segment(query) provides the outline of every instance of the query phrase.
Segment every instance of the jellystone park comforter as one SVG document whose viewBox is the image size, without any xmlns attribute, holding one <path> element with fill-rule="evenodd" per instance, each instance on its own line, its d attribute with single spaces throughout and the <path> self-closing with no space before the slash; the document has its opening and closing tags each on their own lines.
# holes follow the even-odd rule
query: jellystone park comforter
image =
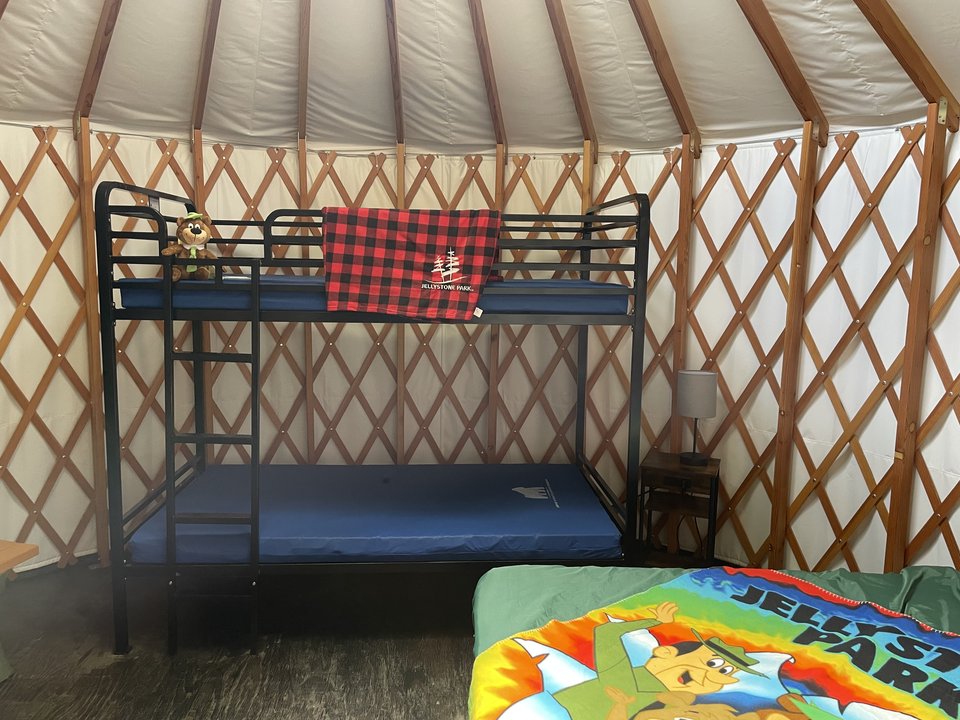
<svg viewBox="0 0 960 720">
<path fill-rule="evenodd" d="M 712 568 L 690 573 L 569 622 L 554 622 L 496 643 L 477 657 L 470 697 L 471 717 L 475 720 L 773 720 L 890 720 L 958 718 L 960 695 L 960 637 L 874 605 L 846 600 L 804 581 L 772 571 Z"/>
</svg>

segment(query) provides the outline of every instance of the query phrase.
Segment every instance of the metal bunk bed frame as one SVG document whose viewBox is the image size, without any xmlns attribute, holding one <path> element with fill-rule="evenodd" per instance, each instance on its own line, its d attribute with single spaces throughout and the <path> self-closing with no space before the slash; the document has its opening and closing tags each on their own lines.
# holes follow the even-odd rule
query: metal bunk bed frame
<svg viewBox="0 0 960 720">
<path fill-rule="evenodd" d="M 183 260 L 167 256 L 113 254 L 116 240 L 156 241 L 158 254 L 173 239 L 167 229 L 178 217 L 161 213 L 161 204 L 175 204 L 179 215 L 197 210 L 189 198 L 118 182 L 102 182 L 95 192 L 95 214 L 104 398 L 111 565 L 112 569 L 115 653 L 130 651 L 126 585 L 129 577 L 145 575 L 167 579 L 168 649 L 174 653 L 177 645 L 177 601 L 188 594 L 181 588 L 186 577 L 215 575 L 233 582 L 233 595 L 249 600 L 252 650 L 257 644 L 257 579 L 266 574 L 317 572 L 333 569 L 440 569 L 458 566 L 487 567 L 512 563 L 495 561 L 343 562 L 261 564 L 259 554 L 259 423 L 259 327 L 261 322 L 365 322 L 420 323 L 424 320 L 351 312 L 260 309 L 261 272 L 274 268 L 300 268 L 304 272 L 321 272 L 323 259 L 313 257 L 291 258 L 275 252 L 277 246 L 319 245 L 318 236 L 288 234 L 320 227 L 321 210 L 295 209 L 273 211 L 264 221 L 213 220 L 214 227 L 254 227 L 262 230 L 262 238 L 230 239 L 231 244 L 261 246 L 263 257 L 221 257 L 214 260 Z M 499 248 L 510 250 L 571 250 L 570 262 L 495 262 L 494 271 L 529 270 L 564 271 L 587 281 L 595 271 L 620 271 L 633 274 L 633 287 L 599 288 L 601 294 L 629 295 L 633 306 L 623 315 L 485 312 L 470 324 L 578 326 L 575 451 L 577 466 L 621 533 L 622 563 L 635 564 L 639 559 L 638 512 L 642 383 L 650 209 L 647 195 L 634 194 L 596 205 L 582 215 L 503 214 Z M 115 324 L 124 320 L 161 320 L 164 338 L 165 481 L 124 513 L 121 473 L 120 419 Z M 628 425 L 626 500 L 622 503 L 586 456 L 586 374 L 590 325 L 630 326 L 632 331 Z M 207 445 L 242 444 L 250 447 L 250 513 L 177 513 L 175 496 L 205 469 Z M 218 434 L 205 427 L 205 364 L 212 362 L 246 363 L 251 369 L 251 425 L 249 434 Z M 249 274 L 250 309 L 175 309 L 172 267 L 189 263 L 214 266 L 215 276 L 208 286 L 211 293 L 224 286 L 224 268 L 238 268 Z M 176 562 L 176 526 L 189 523 L 250 525 L 250 558 L 245 564 L 189 564 Z M 155 268 L 162 279 L 162 308 L 123 309 L 115 304 L 115 266 L 124 264 Z M 154 513 L 166 512 L 166 563 L 140 566 L 128 561 L 124 548 L 135 530 Z M 203 351 L 203 322 L 207 320 L 250 322 L 252 346 L 247 354 Z M 178 432 L 174 422 L 174 369 L 177 362 L 192 362 L 194 385 L 194 432 Z M 592 250 L 634 248 L 632 263 L 592 262 Z M 193 349 L 184 352 L 174 346 L 173 326 L 178 320 L 191 323 Z M 152 230 L 126 230 L 114 226 L 116 218 L 151 222 Z M 176 467 L 176 445 L 194 445 L 193 459 Z M 637 210 L 632 215 L 600 215 L 604 210 L 629 205 Z M 608 238 L 607 231 L 635 228 L 633 239 Z M 115 203 L 113 193 L 129 193 L 141 199 L 140 203 Z M 509 233 L 556 235 L 547 239 L 511 238 Z M 599 292 L 575 287 L 553 293 L 574 294 Z M 484 294 L 507 292 L 495 282 L 485 288 Z M 552 291 L 512 288 L 510 293 L 540 293 Z"/>
</svg>

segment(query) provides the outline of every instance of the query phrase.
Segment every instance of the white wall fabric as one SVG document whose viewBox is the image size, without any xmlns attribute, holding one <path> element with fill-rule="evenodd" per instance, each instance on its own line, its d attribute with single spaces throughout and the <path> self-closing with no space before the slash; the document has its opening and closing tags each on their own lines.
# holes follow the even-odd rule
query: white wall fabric
<svg viewBox="0 0 960 720">
<path fill-rule="evenodd" d="M 71 178 L 77 176 L 77 152 L 70 133 L 59 132 L 52 142 L 53 150 L 37 166 L 31 183 L 20 187 L 21 197 L 0 183 L 0 208 L 16 207 L 0 232 L 0 242 L 5 250 L 2 262 L 3 275 L 17 290 L 15 297 L 7 287 L 0 291 L 0 334 L 11 341 L 0 359 L 0 539 L 16 539 L 29 522 L 33 526 L 22 540 L 40 545 L 40 554 L 30 566 L 51 563 L 61 558 L 61 545 L 77 537 L 77 555 L 87 554 L 95 548 L 94 524 L 89 514 L 91 499 L 82 484 L 92 484 L 92 444 L 87 401 L 72 380 L 87 384 L 89 350 L 82 320 L 83 296 L 72 290 L 65 277 L 83 278 L 82 240 L 76 219 L 77 203 L 53 161 L 54 156 Z M 15 183 L 28 171 L 35 153 L 46 146 L 30 129 L 0 125 L 0 163 Z M 44 243 L 60 242 L 59 263 L 42 273 L 46 254 Z M 29 306 L 31 315 L 16 321 L 21 299 L 36 282 L 41 282 Z M 33 503 L 42 504 L 42 515 L 57 536 L 56 542 L 33 514 Z M 22 488 L 32 505 L 21 504 L 14 486 Z M 51 382 L 46 393 L 39 390 L 46 377 Z M 31 401 L 37 402 L 33 417 L 27 412 Z M 63 465 L 60 454 L 69 454 L 69 465 Z M 33 217 L 41 229 L 40 235 L 34 230 Z"/>
<path fill-rule="evenodd" d="M 221 13 L 210 77 L 204 127 L 211 138 L 232 138 L 235 142 L 263 147 L 279 144 L 291 145 L 296 143 L 298 42 L 299 4 L 296 0 L 234 0 L 227 4 L 229 11 Z M 191 98 L 196 76 L 194 72 L 191 82 L 185 84 L 185 92 Z"/>
<path fill-rule="evenodd" d="M 489 149 L 494 134 L 483 83 L 478 52 L 467 51 L 476 45 L 469 14 L 445 12 L 448 3 L 443 0 L 409 0 L 397 5 L 397 21 L 399 40 L 399 52 L 406 132 L 404 140 L 410 149 L 448 146 L 451 153 Z"/>
<path fill-rule="evenodd" d="M 309 77 L 307 104 L 307 138 L 322 147 L 365 151 L 395 148 L 396 141 L 391 74 L 383 3 L 378 0 L 357 0 L 347 3 L 336 0 L 315 0 L 311 6 L 310 46 L 308 71 Z"/>
<path fill-rule="evenodd" d="M 821 0 L 775 0 L 766 3 L 786 42 L 830 123 L 838 129 L 842 127 L 867 127 L 883 117 L 883 124 L 892 124 L 916 120 L 924 113 L 924 100 L 885 45 L 877 42 L 875 30 L 867 24 L 854 3 L 834 3 Z"/>
<path fill-rule="evenodd" d="M 129 6 L 124 4 L 118 18 L 90 117 L 94 127 L 142 133 L 161 137 L 182 135 L 185 130 L 183 120 L 191 117 L 206 13 L 205 4 L 189 0 L 167 0 L 162 3 L 135 3 Z M 170 71 L 171 58 L 182 71 L 182 75 Z M 158 32 L 158 27 L 165 27 L 165 32 Z M 175 23 L 170 23 L 171 16 L 177 19 Z"/>
<path fill-rule="evenodd" d="M 720 397 L 718 416 L 700 425 L 709 443 L 727 420 L 728 396 L 736 398 L 759 372 L 765 379 L 741 407 L 735 425 L 714 443 L 729 496 L 755 469 L 757 451 L 769 445 L 777 425 L 776 381 L 781 367 L 762 368 L 762 356 L 774 346 L 784 326 L 785 292 L 775 276 L 755 287 L 771 252 L 787 238 L 796 192 L 782 171 L 755 210 L 760 225 L 746 224 L 716 273 L 707 274 L 712 247 L 722 245 L 751 195 L 777 159 L 778 144 L 740 144 L 733 159 L 737 182 L 724 172 L 701 207 L 691 255 L 690 289 L 704 283 L 704 295 L 692 310 L 707 345 L 688 332 L 688 368 L 702 367 L 734 314 L 729 287 L 740 300 L 753 293 L 746 320 L 712 361 L 721 369 L 727 394 Z M 435 462 L 438 454 L 462 462 L 483 461 L 489 330 L 472 335 L 454 326 L 403 328 L 408 363 L 419 352 L 422 335 L 436 333 L 430 345 L 441 373 L 423 360 L 409 373 L 404 418 L 409 462 Z M 334 341 L 342 359 L 330 356 L 312 384 L 327 417 L 345 405 L 336 443 L 328 439 L 319 416 L 314 442 L 323 441 L 319 461 L 336 463 L 362 455 L 365 462 L 391 462 L 396 434 L 394 370 L 397 328 L 347 326 L 337 335 L 332 327 L 313 326 L 309 334 L 317 357 Z M 855 307 L 863 305 L 915 225 L 919 180 L 916 158 L 908 154 L 875 211 L 805 314 L 807 334 L 801 355 L 800 389 L 806 389 L 850 322 Z M 794 498 L 843 434 L 844 427 L 882 377 L 903 348 L 907 300 L 901 282 L 886 287 L 861 339 L 847 346 L 831 373 L 829 390 L 820 390 L 797 418 L 803 452 L 793 453 Z M 857 431 L 856 446 L 845 447 L 824 481 L 831 505 L 808 501 L 792 528 L 807 561 L 822 554 L 892 464 L 895 407 L 883 400 Z M 898 153 L 906 152 L 905 130 L 887 130 L 833 138 L 819 160 L 822 174 L 848 144 L 857 167 L 844 163 L 817 203 L 809 285 L 816 284 L 825 264 Z M 261 217 L 274 208 L 295 206 L 296 155 L 288 150 L 204 145 L 209 211 L 219 217 Z M 262 351 L 279 357 L 262 384 L 274 414 L 263 423 L 263 444 L 271 462 L 300 462 L 309 449 L 303 405 L 304 328 L 281 325 L 263 330 Z M 563 459 L 551 415 L 541 403 L 526 407 L 531 388 L 553 360 L 565 329 L 537 328 L 522 342 L 531 372 L 515 361 L 505 366 L 500 387 L 505 409 L 497 418 L 500 443 L 514 429 L 509 420 L 529 412 L 502 460 Z M 120 367 L 122 431 L 139 421 L 142 429 L 130 440 L 124 465 L 125 506 L 134 503 L 145 491 L 137 470 L 155 478 L 162 464 L 161 420 L 153 407 L 142 408 L 143 387 L 155 384 L 160 365 L 157 327 L 145 322 L 124 351 L 131 363 Z M 392 206 L 395 157 L 309 152 L 308 185 L 320 182 L 310 205 Z M 595 188 L 606 187 L 606 197 L 654 190 L 652 273 L 677 232 L 678 184 L 663 153 L 631 154 L 619 176 L 615 157 L 601 154 Z M 160 189 L 183 194 L 191 160 L 186 143 L 175 146 L 133 136 L 94 139 L 95 154 L 109 157 L 97 179 L 158 179 Z M 495 180 L 493 156 L 479 156 L 478 177 L 464 189 L 466 165 L 462 156 L 406 157 L 411 206 L 484 206 Z M 951 331 L 959 303 L 952 288 L 960 260 L 946 233 L 940 239 L 934 298 L 938 298 L 933 330 L 944 359 L 928 358 L 922 416 L 927 417 L 954 385 L 960 362 Z M 946 412 L 926 432 L 922 449 L 923 475 L 915 487 L 911 533 L 918 532 L 954 488 L 959 471 L 954 413 Z M 542 153 L 523 159 L 527 181 L 516 182 L 506 203 L 510 212 L 578 212 L 581 203 L 568 156 Z M 73 197 L 54 163 L 43 161 L 24 197 L 48 235 L 56 235 L 67 221 L 62 257 L 79 277 L 82 258 Z M 596 451 L 601 472 L 618 478 L 626 426 L 611 435 L 617 453 L 596 448 L 620 414 L 625 398 L 613 364 L 590 394 L 598 411 L 588 419 L 588 446 Z M 744 542 L 757 547 L 769 532 L 770 498 L 758 482 L 738 503 L 735 523 L 726 523 L 717 544 L 720 557 L 744 563 Z M 81 533 L 78 554 L 94 550 L 93 526 L 81 520 L 90 500 L 68 473 L 59 473 L 43 513 L 62 537 Z M 57 458 L 33 426 L 14 449 L 6 468 L 32 499 L 42 494 Z M 28 323 L 22 323 L 0 363 L 29 398 L 51 353 Z M 13 212 L 1 235 L 8 250 L 3 268 L 20 288 L 28 284 L 44 250 L 22 212 Z M 86 408 L 61 372 L 39 405 L 39 417 L 63 443 Z M 79 311 L 79 301 L 53 272 L 32 306 L 56 341 Z M 672 328 L 675 297 L 667 272 L 650 285 L 646 365 Z M 644 453 L 669 420 L 671 393 L 668 373 L 658 366 L 644 390 Z M 39 141 L 31 130 L 0 125 L 0 162 L 13 178 L 20 177 Z M 213 391 L 227 424 L 243 414 L 249 382 L 232 368 L 224 370 Z M 862 571 L 882 568 L 885 530 L 876 516 L 859 530 L 851 548 Z M 574 407 L 574 377 L 562 359 L 545 390 L 554 416 L 561 424 Z M 0 483 L 0 537 L 16 536 L 28 515 L 7 483 Z M 8 388 L 0 386 L 0 453 L 13 437 L 23 412 Z M 708 146 L 697 166 L 696 191 L 701 193 L 729 148 Z M 89 428 L 71 448 L 71 460 L 89 480 L 92 474 Z M 464 412 L 438 397 L 440 377 L 468 354 L 452 389 Z M 85 380 L 87 349 L 82 330 L 67 350 L 72 368 Z M 188 419 L 191 388 L 186 372 L 177 371 L 178 423 Z M 55 143 L 69 173 L 76 174 L 76 146 L 68 133 L 59 133 Z M 937 536 L 916 561 L 950 564 L 945 540 Z M 374 353 L 371 368 L 360 384 L 367 406 L 349 394 L 359 360 Z M 41 563 L 58 559 L 60 551 L 38 526 L 26 538 L 42 545 Z M 15 297 L 0 291 L 0 333 L 16 311 Z M 596 364 L 613 331 L 594 329 L 591 362 Z M 424 433 L 417 420 L 439 401 L 440 410 Z M 956 192 L 945 207 L 945 224 L 960 214 Z M 512 339 L 503 331 L 498 361 L 507 360 Z M 412 184 L 425 163 L 436 183 Z M 613 348 L 617 362 L 627 367 L 626 341 Z M 948 167 L 960 161 L 958 143 L 951 139 Z M 781 274 L 788 274 L 789 255 L 778 260 Z M 464 426 L 472 423 L 476 437 L 464 437 Z M 507 179 L 520 170 L 511 158 Z M 0 188 L 0 202 L 10 202 L 9 192 Z M 368 441 L 378 423 L 384 434 Z M 214 344 L 229 342 L 215 332 Z M 801 561 L 788 551 L 790 565 Z"/>
<path fill-rule="evenodd" d="M 27 124 L 49 124 L 69 128 L 89 50 L 89 43 L 97 27 L 99 12 L 98 3 L 65 3 L 60 0 L 44 0 L 35 2 L 9 2 L 0 25 L 0 121 Z"/>
</svg>

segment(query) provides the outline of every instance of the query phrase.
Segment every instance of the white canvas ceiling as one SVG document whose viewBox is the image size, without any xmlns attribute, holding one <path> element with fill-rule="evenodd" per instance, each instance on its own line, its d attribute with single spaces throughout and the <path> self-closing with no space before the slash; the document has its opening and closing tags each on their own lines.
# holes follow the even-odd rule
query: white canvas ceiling
<svg viewBox="0 0 960 720">
<path fill-rule="evenodd" d="M 735 0 L 651 0 L 653 10 L 696 121 L 706 141 L 794 131 L 801 119 Z M 90 117 L 94 127 L 159 136 L 185 137 L 189 131 L 207 3 L 196 0 L 124 0 Z M 225 0 L 221 10 L 203 126 L 206 138 L 256 145 L 290 145 L 296 142 L 299 0 Z M 405 137 L 408 147 L 442 153 L 490 150 L 495 142 L 467 0 L 396 0 Z M 765 2 L 833 127 L 888 126 L 916 119 L 924 113 L 923 98 L 851 0 L 769 0 Z M 338 149 L 382 149 L 396 142 L 384 0 L 312 0 L 308 75 L 307 138 L 312 145 Z M 601 147 L 652 150 L 677 143 L 680 132 L 627 0 L 564 0 L 563 4 Z M 69 125 L 102 6 L 92 0 L 10 0 L 0 24 L 0 122 Z M 513 148 L 569 149 L 579 147 L 583 138 L 546 9 L 542 0 L 482 0 L 508 143 Z M 956 0 L 890 0 L 893 7 L 955 94 L 960 94 L 960 3 Z"/>
</svg>

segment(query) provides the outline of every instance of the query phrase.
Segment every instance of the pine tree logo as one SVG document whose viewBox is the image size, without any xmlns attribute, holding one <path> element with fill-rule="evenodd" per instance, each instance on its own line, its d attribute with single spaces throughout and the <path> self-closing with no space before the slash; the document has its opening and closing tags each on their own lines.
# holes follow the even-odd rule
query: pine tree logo
<svg viewBox="0 0 960 720">
<path fill-rule="evenodd" d="M 449 248 L 445 256 L 437 255 L 433 269 L 433 282 L 438 285 L 449 285 L 461 281 L 464 277 L 460 272 L 460 259 L 453 249 Z"/>
</svg>

